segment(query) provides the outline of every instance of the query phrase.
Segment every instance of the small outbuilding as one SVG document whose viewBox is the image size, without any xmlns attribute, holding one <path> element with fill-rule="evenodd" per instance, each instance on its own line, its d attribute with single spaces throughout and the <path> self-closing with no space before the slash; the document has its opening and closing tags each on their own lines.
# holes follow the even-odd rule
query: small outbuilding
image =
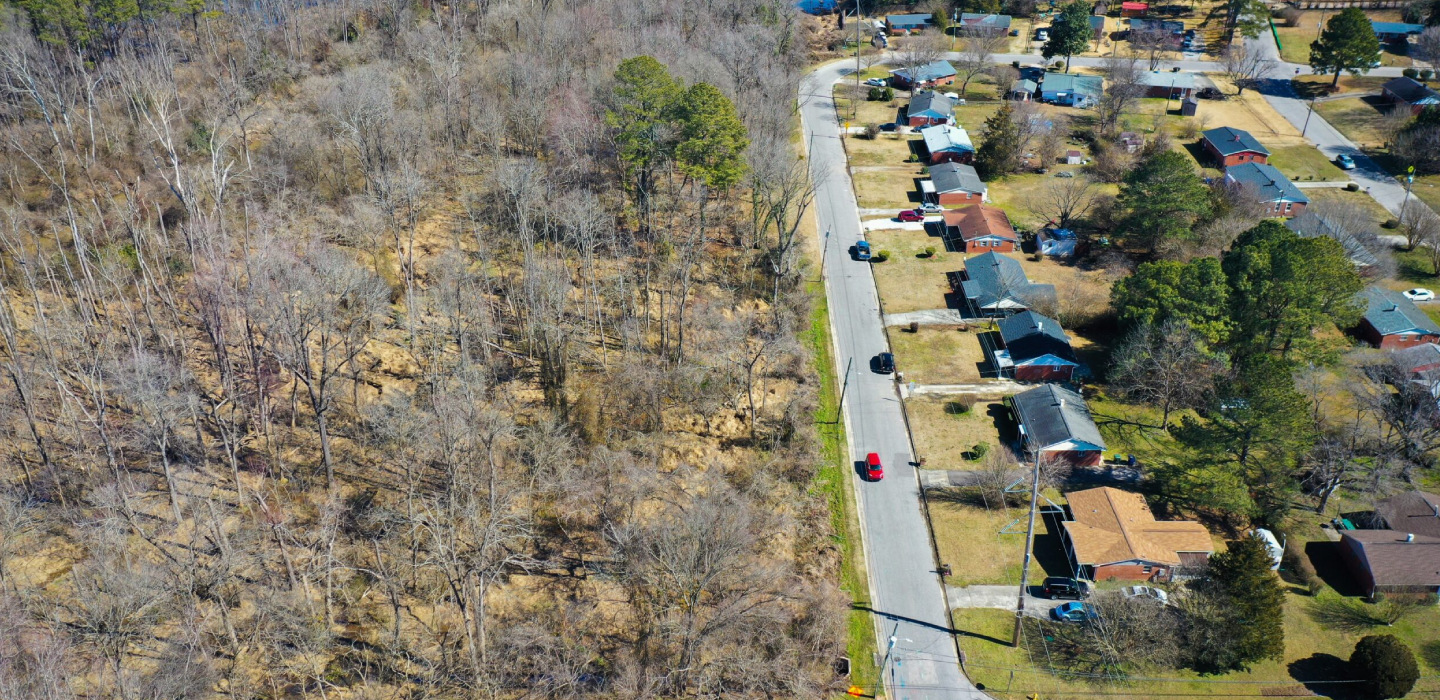
<svg viewBox="0 0 1440 700">
<path fill-rule="evenodd" d="M 1075 255 L 1078 242 L 1078 238 L 1073 230 L 1062 228 L 1044 228 L 1036 234 L 1037 251 L 1043 255 L 1055 257 L 1070 257 Z"/>
<path fill-rule="evenodd" d="M 1083 164 L 1084 156 L 1082 152 L 1078 150 L 1071 149 L 1066 151 L 1065 158 L 1065 163 L 1069 165 L 1079 165 Z"/>
</svg>

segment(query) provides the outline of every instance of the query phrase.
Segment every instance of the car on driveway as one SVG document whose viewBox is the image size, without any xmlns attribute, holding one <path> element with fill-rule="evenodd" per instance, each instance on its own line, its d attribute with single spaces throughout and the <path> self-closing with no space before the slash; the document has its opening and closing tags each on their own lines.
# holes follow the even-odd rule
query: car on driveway
<svg viewBox="0 0 1440 700">
<path fill-rule="evenodd" d="M 889 374 L 895 372 L 895 364 L 893 352 L 882 352 L 877 355 L 874 362 L 875 372 L 882 374 Z"/>
<path fill-rule="evenodd" d="M 920 210 L 926 213 L 941 213 L 945 210 L 940 204 L 932 202 L 926 202 L 921 205 L 919 209 Z"/>
<path fill-rule="evenodd" d="M 1415 288 L 1402 292 L 1404 296 L 1412 301 L 1420 302 L 1423 301 L 1431 301 L 1435 299 L 1435 293 L 1431 290 L 1423 288 Z"/>
<path fill-rule="evenodd" d="M 913 210 L 903 210 L 897 215 L 897 219 L 902 222 L 923 222 L 925 217 L 923 210 L 917 209 Z"/>
<path fill-rule="evenodd" d="M 861 240 L 856 243 L 854 248 L 855 254 L 855 259 L 859 261 L 869 261 L 871 258 L 871 246 L 867 241 Z"/>
<path fill-rule="evenodd" d="M 883 467 L 878 453 L 867 453 L 866 462 L 866 478 L 870 481 L 880 481 L 883 477 Z"/>
<path fill-rule="evenodd" d="M 1081 623 L 1098 619 L 1098 614 L 1091 608 L 1080 602 L 1069 602 L 1056 607 L 1051 610 L 1051 617 L 1060 622 Z"/>
<path fill-rule="evenodd" d="M 1083 599 L 1089 595 L 1090 589 L 1088 582 L 1067 577 L 1048 577 L 1043 581 L 1042 592 L 1047 598 L 1054 599 L 1067 598 L 1077 600 Z"/>
<path fill-rule="evenodd" d="M 1139 599 L 1154 600 L 1164 604 L 1168 604 L 1168 594 L 1163 590 L 1154 587 L 1146 586 L 1129 586 L 1121 588 L 1121 593 L 1123 597 L 1131 599 Z"/>
<path fill-rule="evenodd" d="M 1351 156 L 1344 154 L 1340 154 L 1335 159 L 1335 163 L 1341 170 L 1353 170 L 1356 166 Z"/>
<path fill-rule="evenodd" d="M 872 78 L 864 81 L 865 85 L 877 87 L 883 87 L 887 85 L 886 79 L 880 78 Z"/>
</svg>

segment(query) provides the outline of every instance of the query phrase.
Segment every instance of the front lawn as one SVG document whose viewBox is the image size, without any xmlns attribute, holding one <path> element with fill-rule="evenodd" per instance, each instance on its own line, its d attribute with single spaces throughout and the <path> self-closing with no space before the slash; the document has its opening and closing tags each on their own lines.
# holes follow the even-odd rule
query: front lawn
<svg viewBox="0 0 1440 700">
<path fill-rule="evenodd" d="M 1384 138 L 1378 129 L 1382 114 L 1380 110 L 1385 104 L 1376 98 L 1368 97 L 1356 97 L 1318 102 L 1314 104 L 1315 111 L 1347 138 L 1364 150 L 1377 150 L 1384 147 Z"/>
<path fill-rule="evenodd" d="M 945 308 L 950 291 L 946 273 L 963 268 L 963 260 L 960 254 L 944 252 L 944 243 L 938 235 L 931 236 L 929 232 L 938 229 L 938 224 L 931 224 L 924 230 L 887 229 L 870 231 L 865 235 L 875 252 L 886 251 L 891 255 L 885 263 L 872 263 L 884 313 L 892 313 Z M 932 257 L 920 257 L 928 246 L 938 251 Z M 861 181 L 857 172 L 857 190 Z M 861 206 L 867 206 L 862 195 Z"/>
<path fill-rule="evenodd" d="M 1308 145 L 1298 145 L 1273 149 L 1268 162 L 1279 170 L 1293 182 L 1312 181 L 1340 181 L 1349 180 L 1348 176 L 1315 147 Z"/>
<path fill-rule="evenodd" d="M 982 366 L 989 370 L 977 330 L 959 331 L 955 327 L 935 326 L 921 326 L 913 334 L 907 327 L 891 327 L 887 329 L 891 347 L 896 357 L 897 369 L 904 374 L 905 380 L 923 384 L 967 384 L 982 381 Z"/>
<path fill-rule="evenodd" d="M 985 443 L 991 453 L 1003 449 L 1002 440 L 1015 440 L 1017 430 L 1008 410 L 997 395 L 986 398 L 951 396 L 947 397 L 917 396 L 906 401 L 906 410 L 916 445 L 917 456 L 925 458 L 926 469 L 964 470 L 975 469 L 979 464 L 973 460 L 973 450 L 976 444 Z"/>
</svg>

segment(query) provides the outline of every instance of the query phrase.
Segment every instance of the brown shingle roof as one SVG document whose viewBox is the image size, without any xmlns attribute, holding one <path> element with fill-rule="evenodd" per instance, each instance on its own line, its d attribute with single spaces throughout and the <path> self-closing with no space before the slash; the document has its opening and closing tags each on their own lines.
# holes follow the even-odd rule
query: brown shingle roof
<svg viewBox="0 0 1440 700">
<path fill-rule="evenodd" d="M 1410 533 L 1440 538 L 1440 496 L 1420 491 L 1411 491 L 1390 497 L 1377 504 L 1376 511 L 1390 529 L 1403 533 Z"/>
<path fill-rule="evenodd" d="M 956 229 L 963 240 L 968 241 L 987 236 L 993 236 L 1016 241 L 1016 235 L 1006 213 L 999 208 L 985 205 L 971 205 L 959 209 L 946 211 L 943 216 L 947 227 Z"/>
<path fill-rule="evenodd" d="M 1414 534 L 1414 540 L 1406 543 L 1406 533 L 1393 530 L 1355 530 L 1343 532 L 1341 536 L 1355 542 L 1366 562 L 1377 586 L 1440 586 L 1440 538 Z"/>
<path fill-rule="evenodd" d="M 1169 565 L 1180 565 L 1179 552 L 1198 552 L 1213 553 L 1214 549 L 1209 533 L 1201 524 L 1191 521 L 1157 521 L 1141 495 L 1106 487 L 1066 493 L 1073 519 L 1065 522 L 1064 526 L 1073 545 L 1076 562 L 1082 565 L 1102 565 L 1116 562 L 1137 560 Z"/>
</svg>

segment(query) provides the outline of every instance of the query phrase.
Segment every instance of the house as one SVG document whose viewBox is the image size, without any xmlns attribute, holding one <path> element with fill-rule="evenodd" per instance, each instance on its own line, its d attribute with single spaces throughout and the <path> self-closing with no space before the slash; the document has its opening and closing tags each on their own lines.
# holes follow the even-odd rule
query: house
<svg viewBox="0 0 1440 700">
<path fill-rule="evenodd" d="M 1440 94 L 1412 78 L 1400 77 L 1388 81 L 1382 85 L 1382 97 L 1397 105 L 1407 105 L 1413 115 L 1417 115 L 1425 108 L 1429 106 L 1440 105 Z"/>
<path fill-rule="evenodd" d="M 1005 375 L 1020 381 L 1044 382 L 1049 381 L 1070 382 L 1079 364 L 1068 337 L 1058 322 L 1028 309 L 999 321 L 1000 347 L 991 349 L 991 365 Z"/>
<path fill-rule="evenodd" d="M 943 213 L 946 235 L 955 243 L 957 248 L 966 253 L 1013 252 L 1018 244 L 1018 238 L 1005 212 L 995 207 L 978 204 L 947 211 Z"/>
<path fill-rule="evenodd" d="M 923 91 L 914 94 L 906 109 L 906 123 L 912 127 L 923 127 L 939 124 L 950 124 L 953 120 L 953 111 L 956 104 L 956 99 L 948 94 L 935 91 Z"/>
<path fill-rule="evenodd" d="M 1354 333 L 1363 340 L 1380 349 L 1400 349 L 1433 342 L 1440 342 L 1440 326 L 1410 300 L 1398 292 L 1370 285 L 1356 296 L 1366 309 Z"/>
<path fill-rule="evenodd" d="M 913 70 L 913 77 L 911 69 L 900 69 L 891 71 L 891 85 L 899 89 L 910 90 L 953 84 L 957 72 L 950 63 L 942 60 L 936 60 Z"/>
<path fill-rule="evenodd" d="M 1225 178 L 1227 182 L 1251 191 L 1257 196 L 1259 202 L 1268 205 L 1267 213 L 1277 216 L 1289 217 L 1299 215 L 1309 203 L 1309 199 L 1299 189 L 1274 167 L 1263 163 L 1250 162 L 1228 167 L 1225 171 Z"/>
<path fill-rule="evenodd" d="M 1202 132 L 1201 146 L 1222 168 L 1249 162 L 1267 163 L 1271 152 L 1246 131 L 1229 127 L 1220 127 Z"/>
<path fill-rule="evenodd" d="M 1009 15 L 975 13 L 967 13 L 960 14 L 960 22 L 956 30 L 969 34 L 989 34 L 993 35 L 1009 33 L 1012 19 Z"/>
<path fill-rule="evenodd" d="M 1170 581 L 1177 570 L 1196 570 L 1203 566 L 1215 550 L 1210 534 L 1202 524 L 1194 521 L 1157 521 L 1141 494 L 1108 487 L 1102 487 L 1066 493 L 1071 519 L 1063 522 L 1063 535 L 1077 571 L 1094 580 L 1120 579 L 1142 581 Z"/>
<path fill-rule="evenodd" d="M 1100 76 L 1094 76 L 1046 72 L 1040 86 L 1042 101 L 1081 108 L 1091 107 L 1099 101 L 1102 92 L 1103 80 Z"/>
<path fill-rule="evenodd" d="M 1143 135 L 1135 132 L 1122 132 L 1119 137 L 1119 143 L 1128 153 L 1135 153 L 1144 147 L 1145 141 Z"/>
<path fill-rule="evenodd" d="M 1148 14 L 1149 4 L 1144 2 L 1125 1 L 1121 3 L 1121 13 L 1123 17 L 1142 17 Z"/>
<path fill-rule="evenodd" d="M 930 168 L 930 179 L 920 181 L 922 199 L 945 205 L 979 204 L 988 200 L 988 188 L 980 179 L 975 169 L 971 165 L 952 162 L 943 162 Z"/>
<path fill-rule="evenodd" d="M 1410 37 L 1421 34 L 1425 29 L 1425 25 L 1397 22 L 1381 22 L 1372 20 L 1371 25 L 1376 36 L 1383 42 L 1408 42 Z"/>
<path fill-rule="evenodd" d="M 1037 459 L 1045 464 L 1068 464 L 1078 466 L 1098 466 L 1103 458 L 1105 445 L 1083 398 L 1077 393 L 1055 384 L 1047 384 L 1013 395 L 1007 401 L 1016 417 L 1027 460 Z"/>
<path fill-rule="evenodd" d="M 1187 72 L 1171 72 L 1149 71 L 1141 74 L 1141 83 L 1147 88 L 1144 97 L 1174 99 L 1186 99 L 1194 92 L 1196 74 Z"/>
<path fill-rule="evenodd" d="M 928 13 L 921 14 L 906 14 L 888 15 L 885 19 L 885 27 L 887 32 L 893 35 L 897 35 L 912 31 L 919 31 L 933 25 L 933 15 Z"/>
<path fill-rule="evenodd" d="M 938 124 L 922 128 L 920 132 L 928 153 L 929 161 L 932 165 L 951 162 L 958 163 L 971 163 L 975 150 L 966 131 L 962 128 L 946 124 Z M 934 174 L 932 169 L 932 180 Z"/>
<path fill-rule="evenodd" d="M 1040 86 L 1033 80 L 1021 78 L 1014 81 L 1006 95 L 1007 99 L 1030 102 Z"/>
<path fill-rule="evenodd" d="M 1440 495 L 1414 490 L 1395 495 L 1380 501 L 1376 506 L 1376 516 L 1388 529 L 1402 533 L 1411 533 L 1440 539 Z"/>
<path fill-rule="evenodd" d="M 1394 351 L 1390 355 L 1391 361 L 1405 373 L 1406 378 L 1422 382 L 1428 385 L 1433 382 L 1440 382 L 1440 345 L 1433 343 L 1426 343 Z"/>
<path fill-rule="evenodd" d="M 1137 33 L 1162 37 L 1178 49 L 1183 43 L 1185 28 L 1183 22 L 1170 20 L 1148 19 L 1129 19 L 1129 31 L 1127 38 L 1133 41 Z"/>
<path fill-rule="evenodd" d="M 1058 257 L 1069 257 L 1075 254 L 1078 241 L 1076 234 L 1069 229 L 1044 228 L 1036 234 L 1037 251 L 1043 255 Z"/>
<path fill-rule="evenodd" d="M 1440 591 L 1440 538 L 1388 529 L 1350 530 L 1341 533 L 1340 550 L 1341 557 L 1367 597 L 1374 598 L 1377 593 L 1400 592 Z"/>
<path fill-rule="evenodd" d="M 1284 223 L 1287 227 L 1303 238 L 1328 237 L 1338 241 L 1361 275 L 1373 274 L 1378 271 L 1379 260 L 1373 251 L 1360 242 L 1356 237 L 1329 217 L 1315 212 L 1306 211 Z"/>
<path fill-rule="evenodd" d="M 949 274 L 951 288 L 964 296 L 969 314 L 979 317 L 1002 317 L 1032 308 L 1050 309 L 1056 304 L 1056 292 L 1053 285 L 1032 283 L 1027 278 L 1020 263 L 1016 259 L 994 252 L 988 252 L 965 260 L 964 271 Z"/>
<path fill-rule="evenodd" d="M 1083 154 L 1080 150 L 1069 149 L 1065 155 L 1065 164 L 1074 165 L 1078 165 L 1083 164 Z"/>
</svg>

